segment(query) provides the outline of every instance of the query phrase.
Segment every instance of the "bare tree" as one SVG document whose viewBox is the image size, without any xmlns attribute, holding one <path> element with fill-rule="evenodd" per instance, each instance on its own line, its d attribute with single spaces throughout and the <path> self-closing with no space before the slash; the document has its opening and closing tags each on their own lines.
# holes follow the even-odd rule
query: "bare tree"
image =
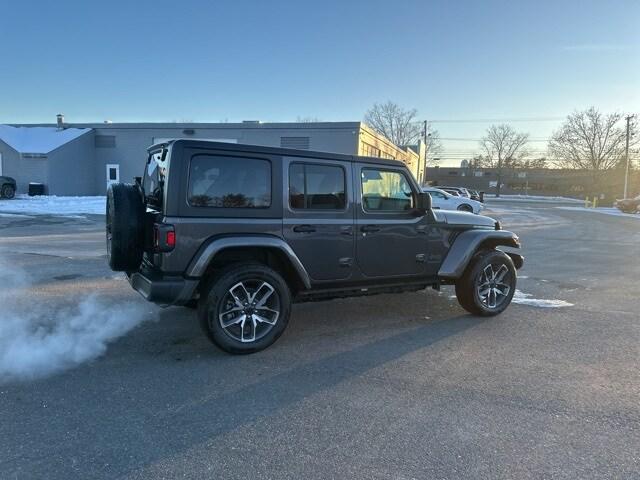
<svg viewBox="0 0 640 480">
<path fill-rule="evenodd" d="M 542 169 L 547 168 L 547 164 L 548 162 L 547 158 L 543 157 L 538 157 L 540 158 L 529 159 L 521 161 L 519 167 L 527 169 Z"/>
<path fill-rule="evenodd" d="M 398 146 L 416 145 L 421 139 L 425 141 L 426 152 L 425 165 L 419 166 L 423 173 L 418 173 L 419 177 L 423 175 L 427 165 L 438 165 L 443 149 L 439 133 L 435 128 L 425 132 L 423 122 L 417 119 L 417 109 L 406 110 L 391 101 L 381 104 L 374 104 L 372 108 L 367 111 L 363 121 L 378 133 L 384 136 Z"/>
<path fill-rule="evenodd" d="M 405 110 L 390 100 L 383 104 L 374 104 L 372 108 L 367 111 L 364 118 L 364 122 L 377 132 L 383 135 L 395 144 L 401 146 L 416 144 L 423 134 L 422 123 L 417 120 L 417 109 Z"/>
<path fill-rule="evenodd" d="M 493 125 L 489 127 L 486 134 L 480 141 L 480 145 L 486 153 L 483 159 L 487 165 L 497 170 L 497 177 L 496 196 L 499 197 L 500 193 L 503 168 L 515 168 L 519 163 L 527 154 L 525 147 L 528 140 L 528 134 L 516 132 L 511 126 L 504 124 L 499 125 Z"/>
<path fill-rule="evenodd" d="M 594 106 L 584 111 L 577 111 L 569 115 L 564 123 L 552 136 L 548 145 L 549 153 L 557 166 L 565 168 L 580 169 L 591 171 L 595 182 L 598 177 L 598 173 L 617 167 L 624 158 L 626 131 L 622 123 L 623 115 L 619 113 L 614 113 L 606 115 L 601 114 Z"/>
</svg>

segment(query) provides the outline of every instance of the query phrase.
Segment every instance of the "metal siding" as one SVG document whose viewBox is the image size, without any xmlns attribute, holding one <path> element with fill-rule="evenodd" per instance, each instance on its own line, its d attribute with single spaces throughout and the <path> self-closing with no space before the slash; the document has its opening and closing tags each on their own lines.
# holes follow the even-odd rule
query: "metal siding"
<svg viewBox="0 0 640 480">
<path fill-rule="evenodd" d="M 98 189 L 94 171 L 95 155 L 95 142 L 93 132 L 89 132 L 48 153 L 48 178 L 47 193 L 51 195 L 104 195 L 106 188 Z"/>
<path fill-rule="evenodd" d="M 21 158 L 20 154 L 10 147 L 4 142 L 0 140 L 0 153 L 2 153 L 3 167 L 3 174 L 15 179 L 17 183 L 17 193 L 27 193 L 29 182 L 47 183 L 47 159 L 37 158 Z"/>
</svg>

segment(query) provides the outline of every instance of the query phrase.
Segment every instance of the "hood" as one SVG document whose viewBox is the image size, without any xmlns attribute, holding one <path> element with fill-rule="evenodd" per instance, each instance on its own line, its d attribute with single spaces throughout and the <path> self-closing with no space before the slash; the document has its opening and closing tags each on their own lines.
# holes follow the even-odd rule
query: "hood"
<svg viewBox="0 0 640 480">
<path fill-rule="evenodd" d="M 466 212 L 442 210 L 434 210 L 434 214 L 438 220 L 443 221 L 449 225 L 475 226 L 482 227 L 495 228 L 496 220 L 490 217 Z"/>
</svg>

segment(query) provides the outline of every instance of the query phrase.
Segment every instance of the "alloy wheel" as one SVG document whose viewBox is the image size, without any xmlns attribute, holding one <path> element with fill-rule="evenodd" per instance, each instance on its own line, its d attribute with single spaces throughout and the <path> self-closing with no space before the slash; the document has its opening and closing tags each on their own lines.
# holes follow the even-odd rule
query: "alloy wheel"
<svg viewBox="0 0 640 480">
<path fill-rule="evenodd" d="M 478 297 L 483 305 L 487 308 L 492 310 L 500 307 L 507 299 L 511 290 L 512 279 L 508 266 L 502 263 L 498 264 L 491 263 L 484 268 L 478 277 L 476 284 L 476 290 Z"/>
<path fill-rule="evenodd" d="M 281 311 L 279 295 L 271 284 L 262 280 L 245 280 L 237 283 L 228 289 L 221 302 L 218 317 L 220 325 L 226 334 L 235 340 L 244 343 L 250 343 L 261 339 L 273 329 L 277 322 Z"/>
</svg>

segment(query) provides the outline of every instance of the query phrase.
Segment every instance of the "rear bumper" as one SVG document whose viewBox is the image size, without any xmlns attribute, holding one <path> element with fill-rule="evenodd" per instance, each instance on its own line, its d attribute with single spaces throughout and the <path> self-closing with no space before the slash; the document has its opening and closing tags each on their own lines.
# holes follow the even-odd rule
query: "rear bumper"
<svg viewBox="0 0 640 480">
<path fill-rule="evenodd" d="M 134 290 L 141 294 L 146 300 L 157 304 L 166 305 L 183 305 L 190 301 L 193 297 L 198 284 L 198 280 L 188 279 L 178 276 L 166 276 L 156 272 L 146 271 L 139 271 L 127 275 L 129 282 Z"/>
</svg>

